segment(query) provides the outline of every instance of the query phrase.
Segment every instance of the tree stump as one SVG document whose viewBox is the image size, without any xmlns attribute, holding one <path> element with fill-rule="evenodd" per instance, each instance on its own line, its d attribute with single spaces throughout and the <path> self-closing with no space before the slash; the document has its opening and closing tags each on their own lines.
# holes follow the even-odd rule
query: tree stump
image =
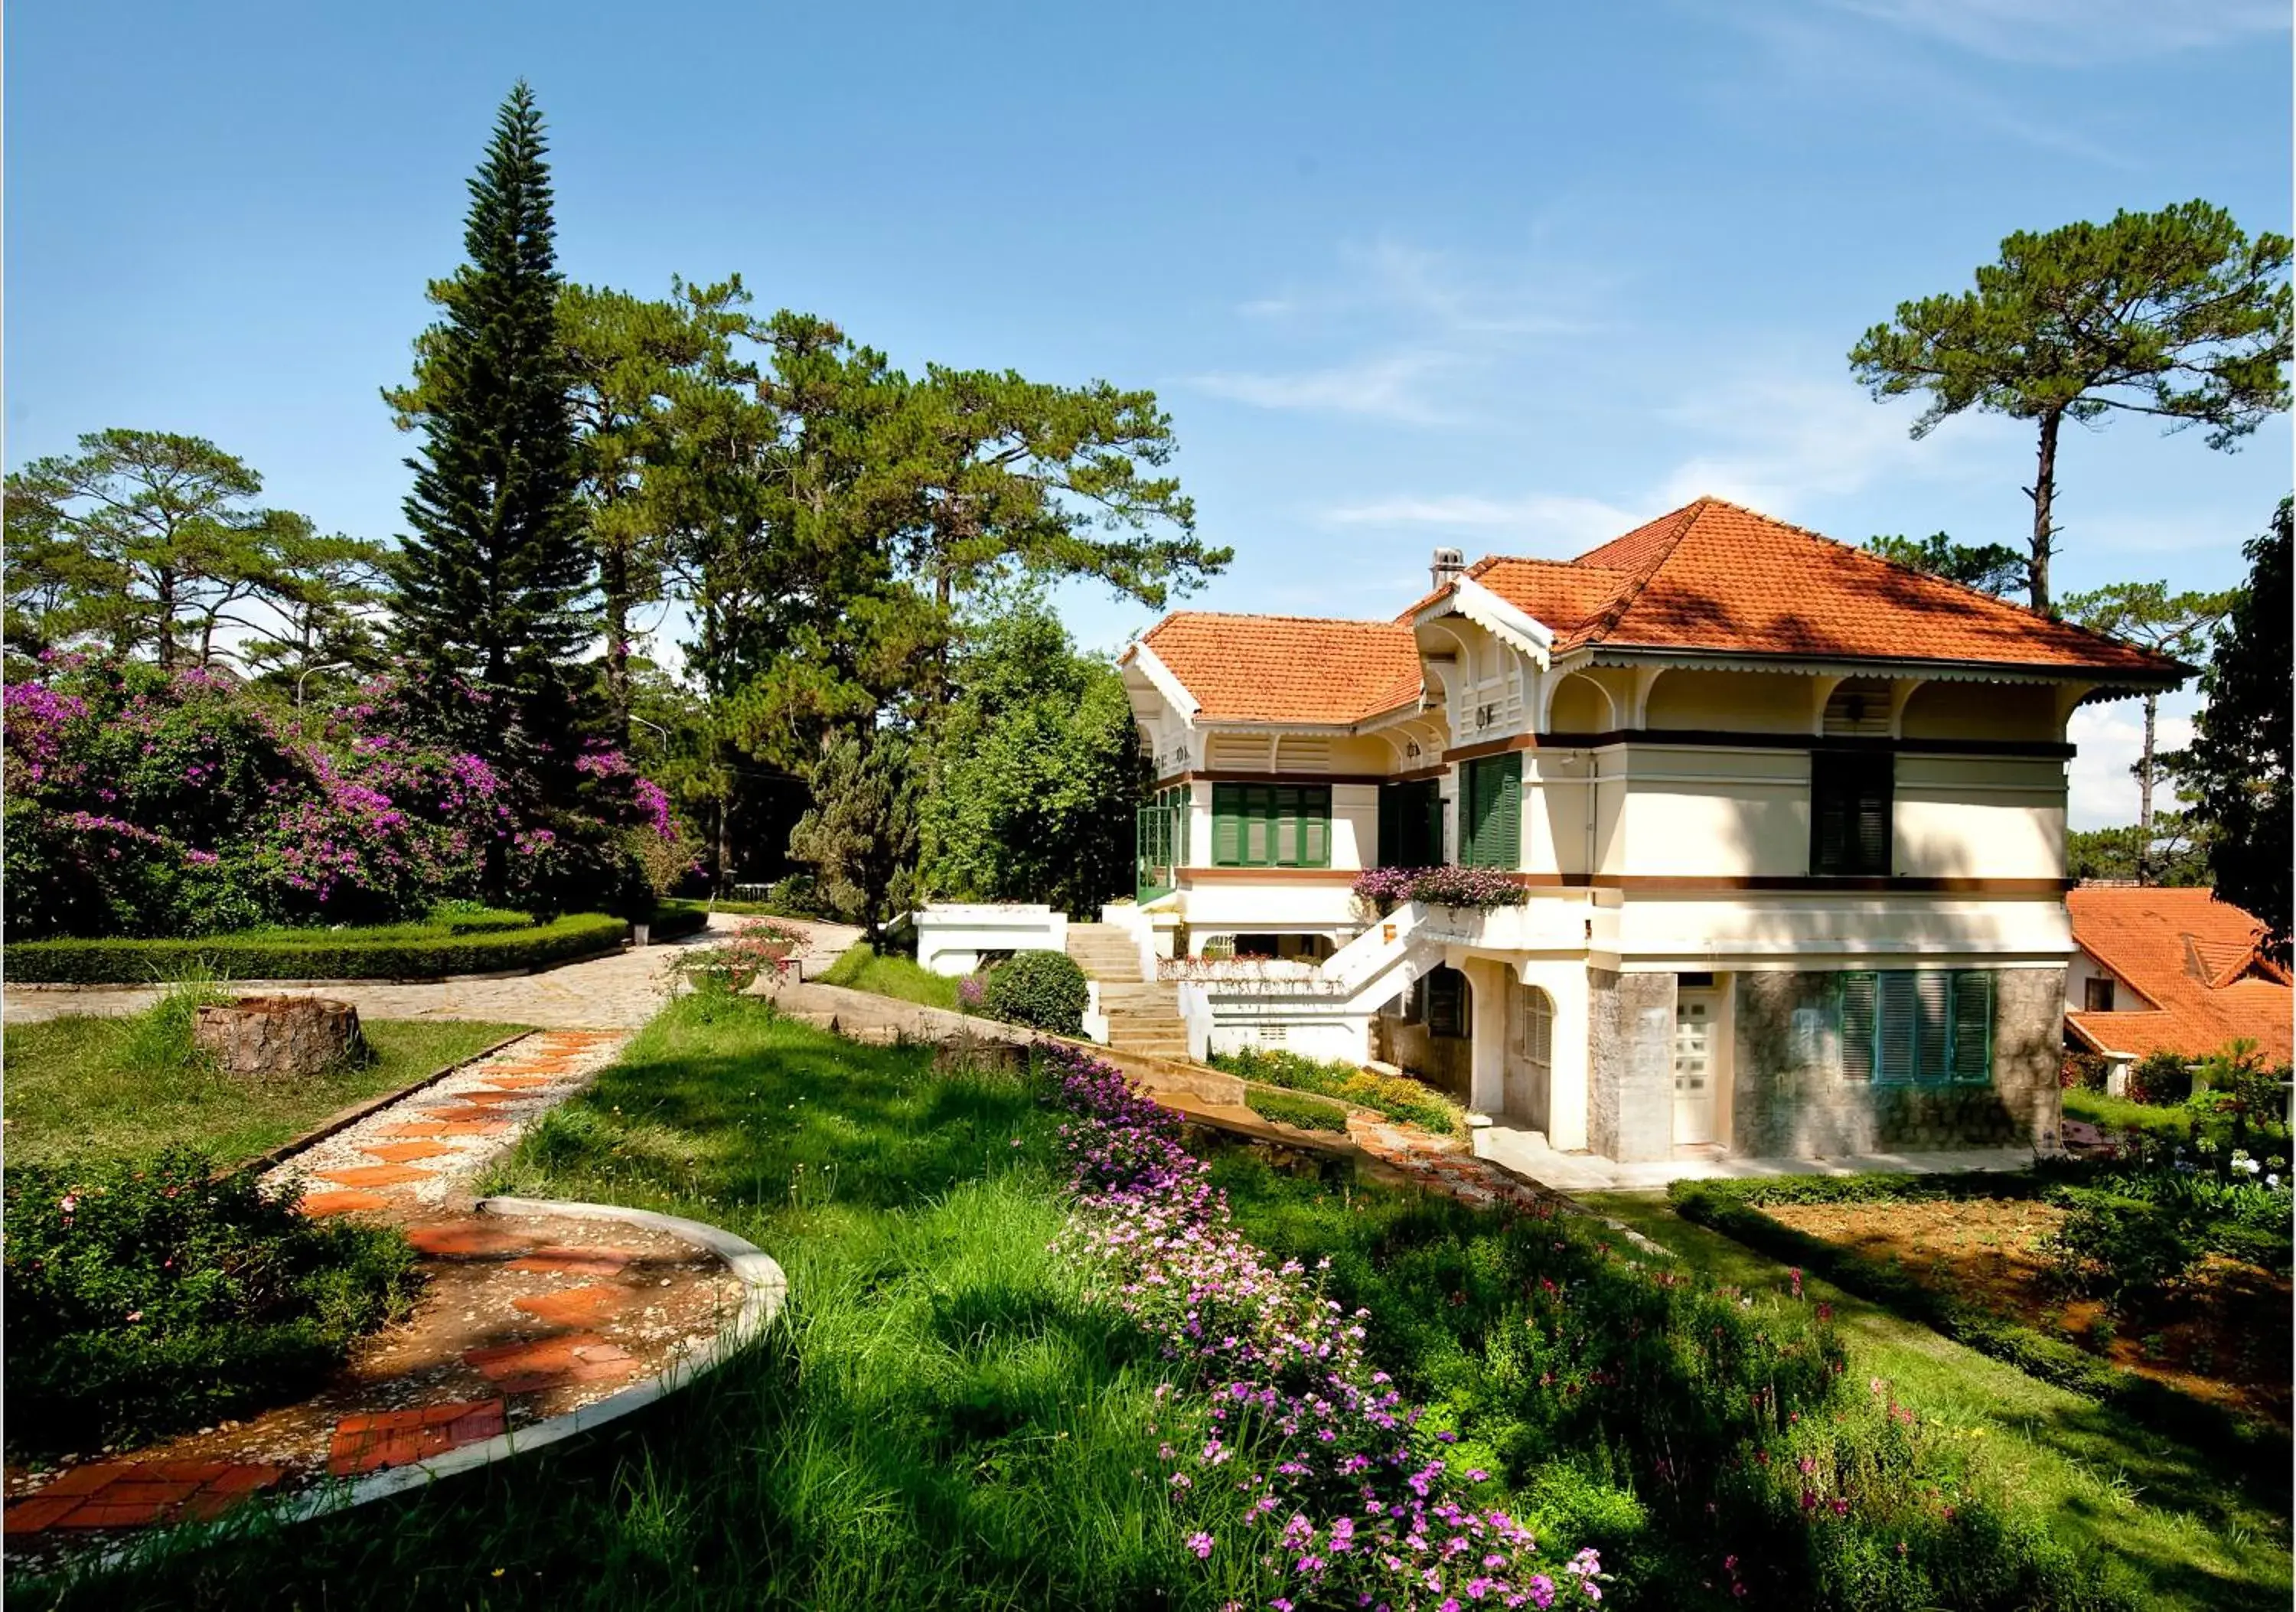
<svg viewBox="0 0 2296 1612">
<path fill-rule="evenodd" d="M 229 1004 L 199 1008 L 193 1034 L 196 1047 L 210 1054 L 227 1073 L 256 1076 L 308 1076 L 336 1067 L 359 1055 L 364 1047 L 357 1008 L 339 999 L 283 996 L 243 997 Z"/>
</svg>

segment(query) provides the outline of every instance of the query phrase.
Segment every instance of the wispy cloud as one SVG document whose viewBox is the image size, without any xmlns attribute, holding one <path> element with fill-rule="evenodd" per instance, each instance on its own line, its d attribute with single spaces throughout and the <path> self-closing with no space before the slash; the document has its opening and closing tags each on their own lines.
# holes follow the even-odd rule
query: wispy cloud
<svg viewBox="0 0 2296 1612">
<path fill-rule="evenodd" d="M 1350 361 L 1294 370 L 1274 367 L 1224 370 L 1191 378 L 1204 391 L 1264 407 L 1342 412 L 1423 424 L 1463 423 L 1481 414 L 1475 394 L 1531 344 L 1587 335 L 1605 329 L 1609 291 L 1602 277 L 1548 262 L 1535 252 L 1516 259 L 1472 259 L 1382 238 L 1341 248 L 1331 275 L 1320 282 L 1294 284 L 1237 304 L 1237 315 L 1283 343 L 1366 354 Z"/>
<path fill-rule="evenodd" d="M 1192 384 L 1212 394 L 1266 408 L 1316 410 L 1377 417 L 1423 424 L 1440 424 L 1453 418 L 1431 390 L 1437 377 L 1458 368 L 1464 359 L 1439 351 L 1418 350 L 1396 352 L 1345 365 L 1288 373 L 1221 371 L 1192 377 Z"/>
<path fill-rule="evenodd" d="M 2169 52 L 2212 48 L 2289 29 L 2289 8 L 2275 0 L 1834 0 L 1837 8 L 1991 59 L 2022 64 L 2077 68 L 2149 57 Z"/>
<path fill-rule="evenodd" d="M 2134 823 L 2138 814 L 2138 785 L 2131 772 L 2142 753 L 2142 703 L 2129 700 L 2079 708 L 2068 722 L 2067 737 L 2076 747 L 2076 756 L 2069 765 L 2068 815 L 2071 827 L 2085 829 Z M 2164 752 L 2185 746 L 2193 737 L 2194 725 L 2189 713 L 2163 709 L 2159 722 L 2155 750 Z M 2170 809 L 2176 805 L 2173 789 L 2165 783 L 2156 786 L 2155 809 Z M 2190 696 L 2169 695 L 2167 701 L 2190 705 Z"/>
<path fill-rule="evenodd" d="M 1574 552 L 1631 529 L 1638 517 L 1612 504 L 1592 498 L 1536 494 L 1505 499 L 1468 493 L 1418 497 L 1399 496 L 1327 509 L 1322 519 L 1332 524 L 1389 528 L 1409 527 L 1479 533 L 1491 540 L 1508 541 L 1519 551 L 1563 547 Z"/>
</svg>

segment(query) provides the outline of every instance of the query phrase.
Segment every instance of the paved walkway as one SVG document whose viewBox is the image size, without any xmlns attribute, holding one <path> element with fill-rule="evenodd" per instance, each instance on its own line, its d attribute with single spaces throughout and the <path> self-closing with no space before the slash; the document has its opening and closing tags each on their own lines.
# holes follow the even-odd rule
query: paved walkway
<svg viewBox="0 0 2296 1612">
<path fill-rule="evenodd" d="M 402 1098 L 266 1172 L 266 1185 L 308 1178 L 303 1210 L 311 1215 L 361 1214 L 403 1225 L 419 1254 L 423 1293 L 414 1316 L 363 1341 L 347 1367 L 308 1399 L 161 1442 L 125 1457 L 69 1460 L 57 1468 L 9 1470 L 4 1530 L 12 1567 L 51 1567 L 127 1530 L 213 1517 L 256 1494 L 278 1493 L 419 1461 L 575 1411 L 709 1345 L 739 1301 L 738 1286 L 716 1255 L 651 1229 L 555 1215 L 473 1215 L 469 1186 L 534 1121 L 586 1084 L 627 1042 L 624 1031 L 543 1031 Z"/>
<path fill-rule="evenodd" d="M 697 934 L 638 950 L 630 949 L 529 975 L 450 979 L 434 982 L 331 983 L 237 982 L 238 986 L 267 993 L 322 996 L 348 1002 L 365 1017 L 381 1019 L 458 1019 L 520 1024 L 554 1029 L 637 1029 L 653 1016 L 665 998 L 664 966 L 680 950 L 723 940 L 744 921 L 739 917 L 714 913 L 707 928 Z M 157 987 L 47 988 L 9 984 L 4 991 L 4 1022 L 27 1023 L 78 1015 L 118 1016 L 141 1011 L 158 998 Z M 809 944 L 800 956 L 802 974 L 816 975 L 860 936 L 859 929 L 843 924 L 772 920 L 807 933 Z"/>
<path fill-rule="evenodd" d="M 1872 1172 L 1924 1173 L 1979 1170 L 2013 1171 L 2030 1167 L 2034 1156 L 2031 1147 L 1941 1150 L 1831 1156 L 1781 1157 L 1710 1156 L 1625 1164 L 1595 1155 L 1560 1152 L 1549 1147 L 1541 1133 L 1496 1123 L 1473 1131 L 1473 1153 L 1513 1172 L 1566 1193 L 1617 1190 L 1656 1190 L 1677 1180 L 1709 1180 L 1797 1174 L 1844 1175 Z"/>
</svg>

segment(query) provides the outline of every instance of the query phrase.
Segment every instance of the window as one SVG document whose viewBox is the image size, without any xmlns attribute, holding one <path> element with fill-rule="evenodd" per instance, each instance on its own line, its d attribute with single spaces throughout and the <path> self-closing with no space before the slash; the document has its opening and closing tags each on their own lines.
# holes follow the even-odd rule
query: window
<svg viewBox="0 0 2296 1612">
<path fill-rule="evenodd" d="M 1215 784 L 1213 805 L 1213 865 L 1229 867 L 1328 867 L 1330 860 L 1331 786 Z"/>
<path fill-rule="evenodd" d="M 1442 806 L 1439 781 L 1431 778 L 1382 785 L 1380 791 L 1378 866 L 1392 868 L 1417 868 L 1439 865 L 1445 861 Z"/>
<path fill-rule="evenodd" d="M 1951 1083 L 1983 1084 L 1992 1080 L 1994 978 L 1988 971 L 1890 971 L 1847 973 L 1841 976 L 1838 1000 L 1841 1069 L 1844 1078 L 1885 1084 L 1939 1085 Z"/>
<path fill-rule="evenodd" d="M 1431 1036 L 1452 1039 L 1465 1039 L 1468 1035 L 1470 991 L 1464 974 L 1440 965 L 1417 982 L 1418 1011 L 1414 1016 L 1425 1024 Z"/>
<path fill-rule="evenodd" d="M 1811 756 L 1811 872 L 1818 875 L 1887 876 L 1890 870 L 1892 835 L 1893 758 L 1890 755 L 1834 751 L 1816 751 Z"/>
<path fill-rule="evenodd" d="M 2114 1011 L 2115 983 L 2112 978 L 2091 976 L 2084 983 L 2084 1008 L 2086 1011 L 2105 1013 Z"/>
<path fill-rule="evenodd" d="M 1520 866 L 1521 755 L 1512 753 L 1466 762 L 1462 777 L 1460 800 L 1461 831 L 1460 864 L 1513 870 Z"/>
</svg>

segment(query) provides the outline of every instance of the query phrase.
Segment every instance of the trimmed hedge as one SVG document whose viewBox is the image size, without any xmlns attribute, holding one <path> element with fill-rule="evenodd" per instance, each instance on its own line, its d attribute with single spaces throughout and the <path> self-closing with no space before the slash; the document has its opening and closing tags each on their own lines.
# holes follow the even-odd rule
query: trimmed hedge
<svg viewBox="0 0 2296 1612">
<path fill-rule="evenodd" d="M 651 922 L 649 941 L 657 942 L 676 939 L 700 932 L 707 926 L 710 910 L 702 902 L 682 900 L 667 900 L 658 903 Z"/>
<path fill-rule="evenodd" d="M 5 950 L 8 976 L 20 983 L 149 984 L 192 968 L 204 968 L 219 979 L 406 980 L 542 967 L 612 950 L 628 929 L 621 918 L 583 913 L 517 929 L 423 936 L 398 925 L 379 931 L 263 931 L 188 940 L 70 939 L 14 943 Z"/>
<path fill-rule="evenodd" d="M 1390 1119 L 1414 1124 L 1436 1135 L 1466 1136 L 1464 1110 L 1447 1095 L 1407 1077 L 1383 1077 L 1343 1062 L 1311 1058 L 1283 1049 L 1244 1049 L 1232 1053 L 1212 1053 L 1210 1065 L 1249 1082 L 1307 1092 L 1374 1111 Z"/>
<path fill-rule="evenodd" d="M 2090 1354 L 2074 1345 L 1926 1285 L 1892 1262 L 1883 1262 L 1794 1229 L 1760 1212 L 1760 1203 L 1859 1202 L 1965 1197 L 2035 1197 L 2035 1175 L 1989 1176 L 1981 1172 L 1923 1177 L 1776 1177 L 1715 1181 L 1677 1180 L 1667 1190 L 1676 1212 L 1769 1255 L 1800 1267 L 1858 1295 L 2054 1386 L 2110 1405 L 2172 1438 L 2232 1460 L 2249 1478 L 2280 1496 L 2289 1491 L 2289 1436 Z"/>
</svg>

